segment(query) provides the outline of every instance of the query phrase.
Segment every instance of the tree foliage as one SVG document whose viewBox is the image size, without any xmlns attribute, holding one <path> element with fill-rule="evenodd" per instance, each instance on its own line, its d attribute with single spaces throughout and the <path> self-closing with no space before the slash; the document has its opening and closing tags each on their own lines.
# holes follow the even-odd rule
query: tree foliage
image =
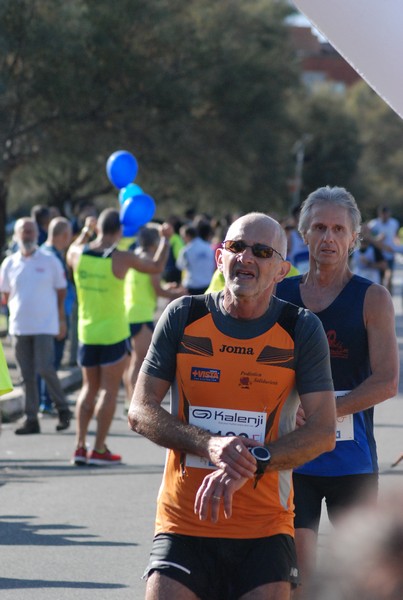
<svg viewBox="0 0 403 600">
<path fill-rule="evenodd" d="M 81 200 L 98 199 L 117 207 L 117 193 L 105 175 L 105 162 L 114 150 L 127 149 L 137 157 L 140 167 L 136 182 L 155 198 L 159 218 L 191 207 L 218 215 L 232 211 L 260 210 L 285 214 L 292 202 L 287 184 L 295 171 L 294 144 L 307 133 L 301 198 L 320 185 L 344 185 L 373 205 L 385 200 L 396 205 L 402 201 L 402 123 L 365 85 L 357 86 L 346 99 L 325 93 L 309 95 L 301 88 L 297 63 L 289 42 L 285 18 L 290 10 L 287 0 L 152 0 L 68 0 L 1 0 L 0 15 L 0 248 L 3 244 L 7 201 L 9 212 L 39 202 L 56 205 L 65 211 Z"/>
<path fill-rule="evenodd" d="M 350 92 L 347 99 L 348 107 L 350 113 L 356 122 L 360 141 L 363 149 L 358 166 L 358 175 L 365 194 L 366 214 L 367 218 L 375 216 L 377 205 L 386 204 L 392 207 L 395 214 L 403 221 L 403 123 L 399 116 L 373 91 L 364 82 L 360 82 Z"/>
<path fill-rule="evenodd" d="M 336 186 L 342 186 L 354 192 L 356 188 L 356 181 L 357 169 L 361 148 L 356 121 L 348 112 L 343 97 L 332 94 L 328 89 L 324 88 L 319 92 L 298 100 L 293 109 L 299 117 L 296 121 L 301 137 L 305 136 L 306 140 L 301 195 L 302 200 L 313 190 L 324 185 Z"/>
<path fill-rule="evenodd" d="M 213 211 L 220 210 L 280 207 L 284 192 L 292 135 L 287 103 L 292 91 L 298 84 L 297 72 L 288 42 L 284 19 L 288 9 L 284 2 L 190 0 L 186 3 L 175 0 L 121 0 L 117 3 L 101 0 L 3 0 L 0 6 L 0 45 L 1 49 L 0 82 L 0 190 L 3 203 L 10 197 L 10 203 L 42 201 L 63 207 L 67 203 L 110 193 L 111 202 L 116 196 L 105 176 L 105 161 L 111 152 L 122 147 L 133 152 L 140 162 L 140 184 L 156 198 L 159 209 L 170 206 L 173 201 Z"/>
</svg>

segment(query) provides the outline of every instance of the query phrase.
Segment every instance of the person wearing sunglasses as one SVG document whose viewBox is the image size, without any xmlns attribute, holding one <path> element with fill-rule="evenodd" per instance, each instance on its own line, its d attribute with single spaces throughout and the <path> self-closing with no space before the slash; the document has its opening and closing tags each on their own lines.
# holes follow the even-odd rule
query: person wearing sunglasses
<svg viewBox="0 0 403 600">
<path fill-rule="evenodd" d="M 154 542 L 145 575 L 147 600 L 167 600 L 173 598 L 211 600 L 288 600 L 299 576 L 294 549 L 292 468 L 335 446 L 335 404 L 327 340 L 318 318 L 306 310 L 277 299 L 273 294 L 275 287 L 288 273 L 290 265 L 286 260 L 286 236 L 281 224 L 263 213 L 249 213 L 236 220 L 230 227 L 221 246 L 216 251 L 216 262 L 225 279 L 224 289 L 216 293 L 182 297 L 171 302 L 157 323 L 149 350 L 141 368 L 128 413 L 129 424 L 132 430 L 168 449 L 164 475 L 158 499 Z M 294 429 L 299 395 L 307 416 L 306 427 Z M 171 398 L 171 410 L 161 404 L 169 390 Z"/>
<path fill-rule="evenodd" d="M 358 246 L 361 227 L 361 214 L 354 198 L 345 188 L 325 186 L 313 191 L 303 203 L 299 221 L 299 230 L 309 250 L 310 265 L 307 273 L 280 282 L 275 293 L 278 297 L 315 312 L 321 321 L 328 339 L 336 399 L 337 419 L 336 448 L 331 452 L 327 452 L 294 471 L 296 544 L 302 582 L 297 598 L 302 594 L 305 583 L 309 581 L 315 561 L 316 546 L 323 499 L 325 499 L 329 518 L 333 524 L 337 524 L 341 514 L 349 508 L 374 500 L 378 486 L 378 467 L 376 445 L 374 434 L 374 405 L 398 394 L 399 360 L 392 298 L 386 288 L 366 278 L 353 274 L 348 259 Z M 303 428 L 305 420 L 304 410 L 299 410 L 297 423 Z"/>
</svg>

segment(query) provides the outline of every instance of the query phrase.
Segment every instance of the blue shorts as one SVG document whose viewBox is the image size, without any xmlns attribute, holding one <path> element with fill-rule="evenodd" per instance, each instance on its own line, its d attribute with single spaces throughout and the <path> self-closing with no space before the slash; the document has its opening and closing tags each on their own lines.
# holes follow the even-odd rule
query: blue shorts
<svg viewBox="0 0 403 600">
<path fill-rule="evenodd" d="M 151 320 L 150 322 L 132 323 L 130 325 L 130 335 L 131 337 L 135 337 L 140 331 L 143 325 L 146 325 L 153 333 L 154 329 L 154 324 Z"/>
<path fill-rule="evenodd" d="M 129 338 L 122 341 L 115 344 L 108 345 L 84 344 L 79 341 L 77 356 L 77 361 L 80 367 L 91 367 L 107 365 L 115 363 L 122 359 L 126 354 L 130 355 L 131 351 Z"/>
<path fill-rule="evenodd" d="M 149 563 L 143 578 L 147 578 L 157 569 L 161 574 L 181 583 L 203 600 L 234 600 L 260 586 L 280 581 L 289 582 L 292 588 L 298 584 L 298 574 L 294 541 L 291 536 L 283 534 L 254 539 L 207 538 L 166 533 L 157 535 L 154 540 Z"/>
</svg>

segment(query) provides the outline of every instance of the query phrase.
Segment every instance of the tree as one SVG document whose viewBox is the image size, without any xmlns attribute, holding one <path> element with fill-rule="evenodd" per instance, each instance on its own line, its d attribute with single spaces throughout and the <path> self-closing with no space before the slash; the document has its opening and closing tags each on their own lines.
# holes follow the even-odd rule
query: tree
<svg viewBox="0 0 403 600">
<path fill-rule="evenodd" d="M 297 113 L 302 114 L 298 122 L 299 130 L 299 137 L 306 135 L 307 137 L 303 167 L 303 177 L 301 198 L 304 198 L 315 189 L 325 185 L 342 186 L 354 192 L 356 185 L 356 175 L 361 149 L 356 121 L 346 110 L 343 97 L 338 97 L 324 89 L 304 98 L 300 98 L 294 108 Z"/>
<path fill-rule="evenodd" d="M 363 81 L 354 86 L 350 92 L 347 101 L 348 109 L 352 117 L 356 120 L 359 138 L 362 146 L 362 152 L 358 167 L 358 174 L 365 190 L 366 218 L 374 217 L 377 205 L 387 204 L 392 207 L 401 220 L 403 220 L 403 173 L 402 169 L 403 157 L 403 123 L 399 116 Z"/>
<path fill-rule="evenodd" d="M 140 165 L 140 185 L 155 197 L 160 209 L 179 199 L 185 204 L 218 210 L 280 209 L 286 189 L 285 184 L 293 126 L 288 114 L 288 101 L 298 83 L 297 72 L 288 41 L 284 18 L 289 10 L 285 2 L 236 0 L 218 3 L 211 0 L 190 0 L 186 3 L 175 0 L 121 0 L 117 3 L 99 0 L 4 0 L 0 8 L 0 45 L 2 49 L 0 72 L 0 113 L 7 116 L 0 121 L 0 145 L 2 149 L 0 168 L 0 200 L 3 207 L 3 221 L 0 225 L 0 247 L 4 241 L 3 231 L 6 201 L 11 186 L 11 200 L 15 201 L 24 184 L 25 199 L 32 202 L 42 199 L 63 208 L 67 202 L 107 194 L 115 202 L 116 194 L 105 177 L 105 162 L 110 153 L 121 147 L 135 153 Z"/>
</svg>

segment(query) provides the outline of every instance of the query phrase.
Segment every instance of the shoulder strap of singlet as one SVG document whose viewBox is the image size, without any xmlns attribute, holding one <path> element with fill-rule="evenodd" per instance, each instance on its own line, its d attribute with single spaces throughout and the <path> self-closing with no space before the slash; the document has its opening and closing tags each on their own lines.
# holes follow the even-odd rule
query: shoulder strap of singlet
<svg viewBox="0 0 403 600">
<path fill-rule="evenodd" d="M 196 295 L 192 296 L 189 308 L 188 316 L 186 321 L 185 328 L 192 323 L 204 317 L 209 313 L 208 304 L 208 296 L 203 294 L 204 295 Z"/>
<path fill-rule="evenodd" d="M 278 319 L 278 324 L 282 327 L 288 332 L 292 339 L 296 338 L 295 337 L 295 329 L 298 318 L 303 309 L 291 303 L 286 302 L 283 307 L 280 315 Z"/>
<path fill-rule="evenodd" d="M 93 249 L 88 245 L 84 246 L 82 254 L 83 254 L 94 257 L 105 258 L 109 258 L 117 248 L 117 245 L 118 241 L 111 246 L 107 248 L 101 250 Z"/>
</svg>

